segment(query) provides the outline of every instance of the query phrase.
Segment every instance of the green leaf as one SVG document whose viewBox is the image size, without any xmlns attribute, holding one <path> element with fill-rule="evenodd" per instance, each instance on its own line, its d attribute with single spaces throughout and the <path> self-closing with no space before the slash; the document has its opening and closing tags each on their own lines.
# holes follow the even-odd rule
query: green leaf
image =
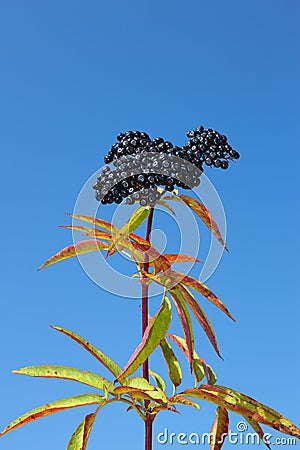
<svg viewBox="0 0 300 450">
<path fill-rule="evenodd" d="M 222 407 L 218 407 L 216 411 L 216 417 L 211 429 L 210 433 L 211 437 L 210 450 L 220 450 L 222 447 L 226 437 L 228 433 L 228 429 L 229 423 L 228 413 L 226 409 Z"/>
<path fill-rule="evenodd" d="M 177 359 L 168 341 L 164 338 L 160 343 L 160 347 L 167 365 L 169 377 L 175 388 L 181 384 L 182 378 L 182 373 L 181 368 Z"/>
<path fill-rule="evenodd" d="M 141 342 L 135 351 L 120 375 L 117 378 L 119 382 L 134 372 L 141 365 L 145 362 L 145 361 L 159 344 L 164 337 L 168 329 L 171 319 L 171 306 L 169 301 L 166 296 L 164 296 L 160 307 L 158 311 L 151 321 L 148 325 L 146 329 Z"/>
<path fill-rule="evenodd" d="M 73 245 L 66 247 L 60 251 L 50 258 L 37 269 L 40 270 L 48 266 L 58 262 L 81 254 L 99 251 L 100 250 L 105 250 L 109 248 L 109 244 L 96 240 L 85 240 L 77 243 Z"/>
<path fill-rule="evenodd" d="M 87 415 L 80 423 L 74 432 L 68 444 L 67 450 L 86 450 L 87 443 L 90 433 L 92 427 L 96 416 L 96 412 L 91 414 Z"/>
<path fill-rule="evenodd" d="M 75 333 L 60 327 L 50 326 L 54 329 L 64 334 L 72 339 L 80 345 L 91 354 L 99 361 L 116 377 L 121 373 L 121 369 L 118 365 L 102 352 L 95 347 L 86 340 L 81 337 Z"/>
<path fill-rule="evenodd" d="M 84 394 L 55 401 L 34 409 L 26 413 L 15 420 L 8 425 L 0 434 L 2 436 L 7 433 L 21 426 L 31 422 L 40 418 L 54 413 L 68 409 L 77 407 L 95 404 L 101 404 L 105 399 L 99 395 L 93 394 Z"/>
<path fill-rule="evenodd" d="M 39 366 L 30 366 L 22 368 L 18 370 L 14 370 L 13 373 L 21 374 L 35 377 L 56 378 L 76 381 L 99 389 L 107 391 L 111 393 L 114 391 L 114 385 L 108 380 L 94 373 L 86 371 L 81 371 L 78 369 L 64 366 L 46 365 Z"/>
<path fill-rule="evenodd" d="M 145 390 L 137 387 L 129 386 L 122 385 L 115 388 L 114 394 L 117 395 L 122 395 L 127 394 L 132 398 L 140 400 L 143 399 L 153 401 L 164 404 L 168 401 L 167 400 L 166 396 L 163 391 L 155 389 L 153 390 Z"/>
<path fill-rule="evenodd" d="M 172 200 L 184 202 L 189 208 L 193 210 L 196 214 L 210 230 L 212 233 L 226 250 L 228 250 L 224 241 L 222 237 L 219 229 L 217 224 L 208 210 L 203 203 L 201 203 L 196 199 L 183 194 L 178 196 L 174 195 L 166 197 L 164 197 L 164 200 Z"/>
<path fill-rule="evenodd" d="M 126 386 L 134 387 L 135 388 L 142 389 L 147 391 L 152 390 L 154 391 L 156 388 L 148 382 L 145 378 L 139 377 L 132 377 L 127 380 Z"/>
<path fill-rule="evenodd" d="M 120 228 L 117 232 L 113 234 L 112 238 L 112 242 L 108 250 L 107 257 L 116 251 L 116 247 L 121 240 L 129 235 L 133 231 L 140 226 L 149 215 L 151 210 L 150 206 L 141 206 L 135 210 L 129 219 L 122 228 Z"/>
<path fill-rule="evenodd" d="M 199 357 L 195 350 L 194 349 L 193 360 L 193 366 L 192 364 L 196 384 L 200 382 L 203 378 L 205 373 L 204 366 L 205 363 L 203 359 Z M 167 335 L 180 349 L 184 354 L 188 361 L 188 351 L 186 343 L 184 339 L 183 338 L 173 334 L 167 334 Z"/>
<path fill-rule="evenodd" d="M 300 430 L 293 423 L 271 408 L 241 393 L 225 387 L 224 386 L 210 385 L 200 385 L 199 389 L 186 389 L 181 395 L 196 397 L 211 402 L 241 415 L 247 419 L 264 424 L 284 433 L 300 438 Z"/>
<path fill-rule="evenodd" d="M 160 375 L 155 372 L 151 370 L 149 370 L 149 372 L 152 377 L 156 383 L 157 387 L 163 391 L 165 391 L 166 387 L 165 381 L 163 379 Z"/>
</svg>

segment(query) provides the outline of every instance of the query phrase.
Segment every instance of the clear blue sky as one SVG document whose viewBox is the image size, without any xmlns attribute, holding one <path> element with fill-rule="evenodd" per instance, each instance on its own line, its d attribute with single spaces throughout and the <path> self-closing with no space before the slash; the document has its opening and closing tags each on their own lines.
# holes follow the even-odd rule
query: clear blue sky
<svg viewBox="0 0 300 450">
<path fill-rule="evenodd" d="M 79 191 L 88 177 L 102 165 L 103 156 L 119 131 L 130 129 L 146 130 L 153 136 L 163 136 L 181 145 L 185 142 L 185 132 L 201 123 L 227 134 L 243 157 L 226 172 L 206 171 L 222 199 L 227 218 L 229 254 L 225 254 L 208 284 L 225 302 L 238 320 L 234 325 L 217 310 L 202 302 L 216 331 L 225 362 L 218 360 L 204 335 L 197 331 L 199 352 L 214 366 L 220 383 L 244 392 L 277 409 L 299 425 L 299 390 L 295 387 L 300 376 L 298 352 L 299 348 L 298 225 L 299 115 L 299 3 L 295 0 L 250 1 L 220 0 L 99 2 L 15 0 L 1 3 L 0 29 L 1 155 L 2 256 L 1 261 L 1 329 L 0 414 L 1 428 L 18 415 L 38 405 L 60 398 L 89 391 L 72 382 L 33 379 L 11 374 L 12 369 L 32 364 L 65 364 L 106 374 L 79 346 L 49 328 L 48 323 L 72 329 L 93 342 L 123 365 L 139 341 L 139 301 L 115 297 L 99 289 L 84 273 L 76 260 L 62 263 L 39 273 L 35 269 L 48 257 L 71 241 L 71 234 L 56 227 L 68 221 L 63 211 L 72 211 Z M 49 450 L 65 448 L 69 437 L 80 420 L 91 407 L 56 414 L 17 430 L 1 439 L 1 449 Z M 143 425 L 132 412 L 125 414 L 123 406 L 112 406 L 98 415 L 88 449 L 142 449 Z M 162 413 L 155 426 L 155 434 L 167 427 L 174 432 L 208 432 L 214 417 L 213 407 L 203 405 L 201 413 L 183 407 L 181 416 Z M 111 214 L 111 207 L 100 212 L 104 216 Z M 152 363 L 159 365 L 159 357 L 155 356 Z M 233 431 L 237 419 L 232 415 Z"/>
</svg>

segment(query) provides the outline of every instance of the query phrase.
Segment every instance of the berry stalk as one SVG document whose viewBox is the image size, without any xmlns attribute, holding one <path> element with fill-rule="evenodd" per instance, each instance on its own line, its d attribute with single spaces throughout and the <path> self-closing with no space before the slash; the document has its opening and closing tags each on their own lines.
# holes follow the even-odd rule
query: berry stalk
<svg viewBox="0 0 300 450">
<path fill-rule="evenodd" d="M 142 281 L 142 336 L 143 336 L 148 325 L 148 284 L 147 277 L 143 274 Z M 152 420 L 150 415 L 148 415 L 145 424 L 145 450 L 152 450 Z M 148 242 L 150 242 L 150 237 L 152 226 L 153 219 L 154 207 L 151 207 L 150 213 L 147 220 L 146 237 L 145 237 Z M 142 370 L 143 376 L 149 382 L 149 363 L 148 358 L 143 364 Z M 145 253 L 145 259 L 143 268 L 145 273 L 147 273 L 149 269 L 149 259 L 147 253 Z M 149 404 L 149 401 L 145 400 L 145 407 L 147 408 Z"/>
</svg>

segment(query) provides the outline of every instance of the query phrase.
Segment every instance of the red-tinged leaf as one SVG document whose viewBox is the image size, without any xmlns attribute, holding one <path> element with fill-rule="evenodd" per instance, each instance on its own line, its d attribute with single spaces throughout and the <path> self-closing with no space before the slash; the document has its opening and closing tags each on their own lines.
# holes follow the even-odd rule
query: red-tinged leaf
<svg viewBox="0 0 300 450">
<path fill-rule="evenodd" d="M 192 326 L 192 322 L 188 310 L 186 306 L 186 302 L 183 291 L 177 287 L 170 290 L 169 292 L 174 302 L 181 324 L 187 347 L 187 355 L 191 370 L 192 370 L 192 366 L 194 350 L 194 340 Z"/>
<path fill-rule="evenodd" d="M 110 232 L 116 232 L 119 228 L 105 220 L 96 218 L 92 216 L 79 215 L 67 213 L 65 213 L 69 216 L 75 219 L 90 223 L 106 230 Z"/>
<path fill-rule="evenodd" d="M 191 256 L 183 254 L 166 254 L 166 253 L 162 255 L 171 263 L 182 262 L 201 262 L 201 261 Z"/>
<path fill-rule="evenodd" d="M 108 256 L 114 252 L 115 248 L 122 239 L 126 237 L 143 223 L 149 215 L 151 210 L 150 206 L 144 206 L 146 207 L 141 206 L 135 210 L 127 222 L 117 232 L 113 234 L 112 241 L 111 245 L 108 250 L 107 255 Z"/>
<path fill-rule="evenodd" d="M 276 411 L 265 405 L 256 401 L 252 398 L 233 390 L 223 386 L 209 385 L 201 385 L 196 389 L 186 389 L 182 394 L 186 396 L 190 396 L 211 402 L 241 415 L 247 419 L 267 425 L 281 432 L 300 438 L 300 429 L 291 422 Z"/>
<path fill-rule="evenodd" d="M 179 395 L 175 395 L 167 399 L 171 402 L 177 404 L 181 404 L 194 407 L 195 408 L 198 410 L 200 410 L 200 406 L 196 403 L 192 401 L 186 397 Z"/>
<path fill-rule="evenodd" d="M 166 202 L 162 199 L 158 201 L 157 204 L 159 204 L 169 210 L 172 214 L 172 215 L 176 217 L 176 214 L 172 207 Z"/>
<path fill-rule="evenodd" d="M 170 279 L 169 283 L 175 285 L 178 283 L 181 283 L 189 287 L 190 287 L 198 292 L 206 298 L 223 312 L 234 321 L 235 320 L 228 310 L 224 304 L 206 285 L 195 279 L 191 277 L 180 272 L 175 271 L 171 271 L 167 274 Z"/>
<path fill-rule="evenodd" d="M 202 310 L 194 297 L 191 293 L 186 287 L 179 284 L 175 289 L 181 292 L 182 296 L 194 314 L 210 341 L 219 357 L 222 358 L 220 353 L 214 332 L 206 316 Z"/>
<path fill-rule="evenodd" d="M 30 366 L 22 368 L 18 370 L 14 370 L 13 373 L 26 375 L 35 377 L 54 378 L 70 380 L 76 381 L 99 389 L 107 391 L 111 393 L 114 391 L 114 385 L 108 380 L 94 373 L 86 371 L 81 371 L 78 369 L 64 366 L 46 365 L 42 365 L 40 366 Z"/>
<path fill-rule="evenodd" d="M 194 349 L 193 360 L 193 370 L 195 377 L 195 383 L 197 384 L 202 380 L 205 375 L 209 383 L 213 381 L 215 382 L 217 378 L 211 379 L 214 373 L 211 368 L 211 367 L 206 364 L 202 357 L 201 359 Z M 185 340 L 183 338 L 173 334 L 166 334 L 180 349 L 188 360 L 188 352 Z"/>
<path fill-rule="evenodd" d="M 92 228 L 84 226 L 68 225 L 66 226 L 60 226 L 60 228 L 70 229 L 74 231 L 78 231 L 83 233 L 86 236 L 95 237 L 93 238 L 108 240 L 106 241 L 111 241 L 112 239 L 112 235 L 106 231 L 100 230 L 96 228 Z"/>
<path fill-rule="evenodd" d="M 74 432 L 68 444 L 67 450 L 86 450 L 86 448 L 89 436 L 97 413 L 94 413 L 87 415 L 80 423 Z"/>
<path fill-rule="evenodd" d="M 68 409 L 77 407 L 103 403 L 105 400 L 104 398 L 98 395 L 94 394 L 84 394 L 76 396 L 67 398 L 49 403 L 42 406 L 34 409 L 23 415 L 9 424 L 0 434 L 2 436 L 7 433 L 21 426 L 43 417 L 48 415 Z"/>
<path fill-rule="evenodd" d="M 159 344 L 164 337 L 168 329 L 171 319 L 171 305 L 169 301 L 165 295 L 158 311 L 153 318 L 153 319 L 148 325 L 146 329 L 141 342 L 134 352 L 132 356 L 126 365 L 122 372 L 118 377 L 118 381 L 122 380 L 134 372 L 150 355 Z"/>
<path fill-rule="evenodd" d="M 174 195 L 170 196 L 164 198 L 164 200 L 172 200 L 184 202 L 189 208 L 193 210 L 197 215 L 204 223 L 208 227 L 212 233 L 226 250 L 228 250 L 224 241 L 222 237 L 219 229 L 217 224 L 208 210 L 203 203 L 201 203 L 197 200 L 193 198 L 183 194 L 178 196 Z"/>
<path fill-rule="evenodd" d="M 163 379 L 160 375 L 155 372 L 151 370 L 149 370 L 149 372 L 151 376 L 154 380 L 155 381 L 157 386 L 160 390 L 165 391 L 166 387 L 165 381 Z"/>
<path fill-rule="evenodd" d="M 216 417 L 212 426 L 210 433 L 211 438 L 210 446 L 210 450 L 220 450 L 222 447 L 226 437 L 228 433 L 228 428 L 229 422 L 228 413 L 226 409 L 222 407 L 218 407 L 216 411 Z"/>
<path fill-rule="evenodd" d="M 271 450 L 271 447 L 268 441 L 265 436 L 265 434 L 259 424 L 251 419 L 245 417 L 245 418 L 250 425 L 257 434 L 263 443 Z"/>
<path fill-rule="evenodd" d="M 116 377 L 121 373 L 121 368 L 113 361 L 106 355 L 91 344 L 86 340 L 81 337 L 75 333 L 60 327 L 50 326 L 54 329 L 69 337 L 79 344 L 100 362 Z"/>
<path fill-rule="evenodd" d="M 109 244 L 103 243 L 99 241 L 95 240 L 84 240 L 86 241 L 81 241 L 75 244 L 65 248 L 60 251 L 49 259 L 37 269 L 40 270 L 48 266 L 63 260 L 82 254 L 87 253 L 93 252 L 101 250 L 105 250 L 109 248 Z"/>
<path fill-rule="evenodd" d="M 155 269 L 155 273 L 159 273 L 160 272 L 164 273 L 168 273 L 171 267 L 170 263 L 166 257 L 162 254 L 161 254 L 152 246 L 147 250 L 147 254 L 149 259 L 150 265 L 153 264 Z"/>
<path fill-rule="evenodd" d="M 181 368 L 177 359 L 169 343 L 166 339 L 163 339 L 160 344 L 161 349 L 168 368 L 168 371 L 169 377 L 175 388 L 181 384 L 182 377 L 182 373 Z"/>
<path fill-rule="evenodd" d="M 162 272 L 168 272 L 171 267 L 170 263 L 167 258 L 152 246 L 149 242 L 137 235 L 132 232 L 129 236 L 134 242 L 143 252 L 147 252 L 147 256 L 149 261 L 149 266 L 154 265 L 155 269 L 155 273 Z"/>
</svg>

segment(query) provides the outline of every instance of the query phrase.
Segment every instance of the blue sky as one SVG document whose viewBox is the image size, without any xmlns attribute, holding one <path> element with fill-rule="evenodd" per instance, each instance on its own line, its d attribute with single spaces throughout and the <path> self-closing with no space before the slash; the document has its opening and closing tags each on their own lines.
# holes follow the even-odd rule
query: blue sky
<svg viewBox="0 0 300 450">
<path fill-rule="evenodd" d="M 299 240 L 297 235 L 298 205 L 299 67 L 299 4 L 296 0 L 236 1 L 134 1 L 124 2 L 32 1 L 2 2 L 0 22 L 1 150 L 2 165 L 1 180 L 2 230 L 1 287 L 2 308 L 1 333 L 0 414 L 1 426 L 31 408 L 56 399 L 89 391 L 72 382 L 32 379 L 11 374 L 12 369 L 33 364 L 64 364 L 106 374 L 82 349 L 47 326 L 53 324 L 74 330 L 108 353 L 122 366 L 140 339 L 139 301 L 110 295 L 90 281 L 76 260 L 62 263 L 38 273 L 35 269 L 48 257 L 71 242 L 71 233 L 56 226 L 69 222 L 63 211 L 72 211 L 80 189 L 86 181 L 103 163 L 103 158 L 119 131 L 139 129 L 184 145 L 186 131 L 202 124 L 225 133 L 243 157 L 227 171 L 206 171 L 220 196 L 227 216 L 229 254 L 224 254 L 219 266 L 207 283 L 224 301 L 238 320 L 234 325 L 216 309 L 202 302 L 215 329 L 225 361 L 218 360 L 204 335 L 197 328 L 198 350 L 216 370 L 219 383 L 242 391 L 275 408 L 299 425 L 299 390 L 295 387 L 299 378 L 298 346 L 299 342 L 298 262 Z M 2 437 L 1 449 L 42 449 L 64 448 L 76 425 L 91 408 L 58 413 Z M 132 412 L 125 414 L 123 406 L 112 406 L 98 415 L 88 449 L 141 449 L 143 426 Z M 206 432 L 214 419 L 214 408 L 204 404 L 200 413 L 183 408 L 181 416 L 163 413 L 157 420 L 154 435 L 166 428 L 174 432 Z M 99 215 L 110 218 L 114 208 L 100 208 Z M 171 250 L 176 230 L 171 224 L 168 228 Z M 161 361 L 157 353 L 152 360 L 158 371 Z M 150 306 L 154 311 L 160 301 L 156 298 Z M 237 418 L 233 414 L 231 427 L 234 431 Z M 154 449 L 163 447 L 155 442 Z"/>
</svg>

